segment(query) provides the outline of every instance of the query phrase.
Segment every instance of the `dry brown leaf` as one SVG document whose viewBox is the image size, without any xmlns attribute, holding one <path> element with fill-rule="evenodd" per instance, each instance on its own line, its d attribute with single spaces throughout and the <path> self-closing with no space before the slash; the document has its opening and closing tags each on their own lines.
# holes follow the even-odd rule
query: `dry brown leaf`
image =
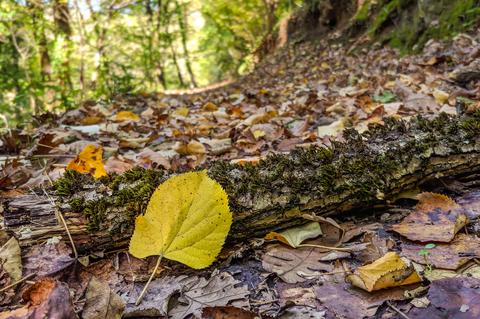
<svg viewBox="0 0 480 319">
<path fill-rule="evenodd" d="M 99 318 L 106 319 L 116 319 L 121 318 L 125 307 L 125 303 L 120 296 L 119 296 L 111 290 L 108 284 L 99 280 L 93 276 L 88 285 L 85 297 L 86 299 L 82 314 L 82 319 L 95 319 Z"/>
<path fill-rule="evenodd" d="M 5 243 L 0 242 L 0 261 L 2 268 L 9 276 L 13 281 L 17 281 L 21 279 L 22 275 L 22 268 L 21 251 L 19 243 L 15 237 L 10 237 Z M 7 236 L 2 235 L 2 239 Z M 4 233 L 1 229 L 0 233 Z"/>
<path fill-rule="evenodd" d="M 280 245 L 275 244 L 266 246 L 266 251 L 262 258 L 262 267 L 267 271 L 276 273 L 282 280 L 288 283 L 296 283 L 303 282 L 312 277 L 321 278 L 323 272 L 331 272 L 334 267 L 329 262 L 337 259 L 346 258 L 351 255 L 347 252 L 341 252 L 337 251 L 327 252 L 320 252 L 317 248 L 309 247 L 295 249 Z"/>
<path fill-rule="evenodd" d="M 182 142 L 178 142 L 174 147 L 174 150 L 178 153 L 182 155 L 188 155 L 205 154 L 206 150 L 205 146 L 201 143 L 197 141 L 193 140 L 189 141 L 191 142 L 186 143 Z"/>
<path fill-rule="evenodd" d="M 458 234 L 452 242 L 443 244 L 436 244 L 434 248 L 428 249 L 428 255 L 420 255 L 419 252 L 425 249 L 424 245 L 413 243 L 402 243 L 402 255 L 420 264 L 429 264 L 436 268 L 450 269 L 455 270 L 473 258 L 480 258 L 480 239 L 474 235 Z"/>
<path fill-rule="evenodd" d="M 168 313 L 168 317 L 174 319 L 182 319 L 193 314 L 197 318 L 201 317 L 202 309 L 206 307 L 223 306 L 232 306 L 240 308 L 249 308 L 248 296 L 249 294 L 248 288 L 239 281 L 233 278 L 234 277 L 225 271 L 220 273 L 215 273 L 208 280 L 204 278 L 194 277 L 192 281 L 188 284 L 182 285 L 182 295 L 178 298 L 178 303 L 172 306 Z"/>
<path fill-rule="evenodd" d="M 24 306 L 11 311 L 0 313 L 0 319 L 15 318 L 45 318 L 68 319 L 73 319 L 78 318 L 76 313 L 75 313 L 69 290 L 67 285 L 59 282 L 51 278 L 45 278 L 36 282 L 23 293 L 23 299 L 28 303 Z"/>
<path fill-rule="evenodd" d="M 411 284 L 421 282 L 421 279 L 415 270 L 412 264 L 407 260 L 403 259 L 395 252 L 389 252 L 379 259 L 370 264 L 360 267 L 355 270 L 354 274 L 347 276 L 347 280 L 351 282 L 354 285 L 369 292 L 382 289 L 387 288 Z"/>
<path fill-rule="evenodd" d="M 422 193 L 417 196 L 419 201 L 414 212 L 409 215 L 400 223 L 392 226 L 392 230 L 414 241 L 427 242 L 450 242 L 454 237 L 457 232 L 467 224 L 468 220 L 461 207 L 448 197 L 444 195 L 432 193 Z"/>
<path fill-rule="evenodd" d="M 429 306 L 425 308 L 414 308 L 408 313 L 408 317 L 412 319 L 423 319 L 430 318 L 435 319 L 439 318 L 470 319 L 480 318 L 480 288 L 480 279 L 464 277 L 457 277 L 438 280 L 433 281 L 430 286 L 427 297 L 430 302 Z"/>
<path fill-rule="evenodd" d="M 319 302 L 336 315 L 332 318 L 353 319 L 359 319 L 375 315 L 379 306 L 386 300 L 401 300 L 405 299 L 404 294 L 405 289 L 401 287 L 391 288 L 391 289 L 372 292 L 369 293 L 352 287 L 345 283 L 327 282 L 315 289 L 315 293 Z"/>
<path fill-rule="evenodd" d="M 230 306 L 225 306 L 221 307 L 207 307 L 203 309 L 202 314 L 202 319 L 253 319 L 260 318 L 256 314 L 242 309 Z"/>
</svg>

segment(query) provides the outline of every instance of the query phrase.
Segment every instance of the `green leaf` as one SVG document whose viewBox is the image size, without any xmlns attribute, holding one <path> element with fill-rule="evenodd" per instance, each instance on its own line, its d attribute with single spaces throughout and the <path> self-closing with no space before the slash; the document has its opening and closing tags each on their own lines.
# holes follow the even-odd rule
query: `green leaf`
<svg viewBox="0 0 480 319">
<path fill-rule="evenodd" d="M 396 97 L 397 98 L 391 91 L 387 90 L 382 93 L 383 94 L 378 95 L 374 95 L 373 99 L 375 102 L 384 103 L 388 103 L 396 101 Z"/>
</svg>

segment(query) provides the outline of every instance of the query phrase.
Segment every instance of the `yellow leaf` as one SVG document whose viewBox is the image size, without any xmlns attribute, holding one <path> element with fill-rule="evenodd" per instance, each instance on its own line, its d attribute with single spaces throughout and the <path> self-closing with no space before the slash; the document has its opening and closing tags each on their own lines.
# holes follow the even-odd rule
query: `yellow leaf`
<svg viewBox="0 0 480 319">
<path fill-rule="evenodd" d="M 80 153 L 77 157 L 68 163 L 67 169 L 75 170 L 81 173 L 87 173 L 92 175 L 93 177 L 98 178 L 107 175 L 106 171 L 102 162 L 102 158 L 103 148 L 88 144 Z"/>
<path fill-rule="evenodd" d="M 393 287 L 421 282 L 421 279 L 410 262 L 401 258 L 396 252 L 388 252 L 382 257 L 370 264 L 360 267 L 355 270 L 354 274 L 347 276 L 347 280 L 351 282 L 354 285 L 369 292 L 391 287 Z"/>
<path fill-rule="evenodd" d="M 304 225 L 288 229 L 279 233 L 275 232 L 271 232 L 266 235 L 264 239 L 271 240 L 277 240 L 290 246 L 294 248 L 298 247 L 301 243 L 307 239 L 315 238 L 323 234 L 319 222 L 311 222 Z"/>
<path fill-rule="evenodd" d="M 256 140 L 266 135 L 266 132 L 262 130 L 255 130 L 254 132 L 253 130 L 253 135 Z"/>
<path fill-rule="evenodd" d="M 211 102 L 207 102 L 207 103 L 203 105 L 202 109 L 206 111 L 216 111 L 218 110 L 218 106 L 215 104 Z"/>
<path fill-rule="evenodd" d="M 129 252 L 139 258 L 155 255 L 159 255 L 165 258 L 177 261 L 196 269 L 208 267 L 216 258 L 222 247 L 232 222 L 232 216 L 228 206 L 228 197 L 220 184 L 209 178 L 205 171 L 186 173 L 172 177 L 160 185 L 152 195 L 145 214 L 137 217 L 134 232 L 130 242 Z"/>
<path fill-rule="evenodd" d="M 116 114 L 114 120 L 114 121 L 118 122 L 129 121 L 140 121 L 140 117 L 136 114 L 130 111 L 121 111 L 117 113 Z"/>
<path fill-rule="evenodd" d="M 176 115 L 182 116 L 184 117 L 188 116 L 189 112 L 189 109 L 186 107 L 180 107 L 176 109 L 173 113 Z"/>
<path fill-rule="evenodd" d="M 436 89 L 433 91 L 433 95 L 437 103 L 441 105 L 445 104 L 448 100 L 449 99 L 449 95 L 448 93 L 438 89 Z"/>
<path fill-rule="evenodd" d="M 174 150 L 178 153 L 182 155 L 189 155 L 204 154 L 206 153 L 206 149 L 204 145 L 197 141 L 193 140 L 186 144 L 181 142 L 177 142 L 174 147 Z"/>
</svg>

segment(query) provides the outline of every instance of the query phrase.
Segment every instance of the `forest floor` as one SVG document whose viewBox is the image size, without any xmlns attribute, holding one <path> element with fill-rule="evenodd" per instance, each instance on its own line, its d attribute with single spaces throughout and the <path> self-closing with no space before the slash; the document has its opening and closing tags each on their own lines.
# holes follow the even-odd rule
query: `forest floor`
<svg viewBox="0 0 480 319">
<path fill-rule="evenodd" d="M 480 318 L 480 191 L 471 183 L 439 181 L 404 195 L 400 200 L 385 207 L 319 221 L 322 235 L 316 238 L 306 229 L 293 229 L 293 233 L 305 232 L 309 244 L 344 247 L 348 249 L 296 248 L 270 240 L 257 238 L 225 248 L 213 266 L 199 272 L 173 262 L 163 268 L 138 307 L 134 302 L 155 264 L 155 259 L 136 259 L 125 251 L 93 253 L 74 259 L 67 235 L 22 248 L 4 225 L 0 230 L 0 318 L 36 318 L 46 314 L 50 318 L 114 318 L 123 313 L 125 317 L 188 318 L 364 318 Z M 453 115 L 475 112 L 480 106 L 480 35 L 460 34 L 450 42 L 430 41 L 421 54 L 401 57 L 394 49 L 374 47 L 351 53 L 346 47 L 318 42 L 305 42 L 284 49 L 266 60 L 251 74 L 234 83 L 195 94 L 170 95 L 119 96 L 109 101 L 88 102 L 76 109 L 60 115 L 47 114 L 36 117 L 31 125 L 21 130 L 12 129 L 0 138 L 0 203 L 51 188 L 52 182 L 61 177 L 68 163 L 90 143 L 103 149 L 103 165 L 107 173 L 122 173 L 136 166 L 177 170 L 191 170 L 219 160 L 253 164 L 272 153 L 286 153 L 295 148 L 331 144 L 331 139 L 342 140 L 343 128 L 354 128 L 364 133 L 370 125 L 382 125 L 386 116 L 407 120 L 415 116 L 436 117 L 442 112 Z M 35 229 L 25 229 L 25 236 Z M 0 206 L 0 223 L 3 210 Z"/>
</svg>

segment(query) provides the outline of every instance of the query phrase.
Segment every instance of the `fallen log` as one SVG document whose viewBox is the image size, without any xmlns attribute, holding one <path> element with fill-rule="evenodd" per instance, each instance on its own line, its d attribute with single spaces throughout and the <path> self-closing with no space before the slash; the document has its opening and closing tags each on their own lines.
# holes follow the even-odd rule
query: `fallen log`
<svg viewBox="0 0 480 319">
<path fill-rule="evenodd" d="M 333 141 L 329 147 L 317 146 L 297 149 L 288 154 L 273 154 L 255 165 L 249 164 L 244 165 L 232 164 L 221 161 L 211 163 L 206 166 L 209 175 L 223 186 L 229 197 L 229 204 L 235 218 L 228 240 L 240 240 L 250 237 L 261 236 L 270 231 L 305 223 L 304 214 L 314 214 L 318 216 L 338 214 L 394 200 L 402 192 L 416 187 L 422 183 L 448 176 L 473 176 L 480 171 L 480 112 L 467 117 L 452 117 L 442 114 L 434 119 L 414 118 L 408 122 L 388 119 L 383 126 L 377 125 L 362 134 L 350 129 L 344 131 L 344 141 Z M 132 233 L 135 217 L 143 212 L 154 189 L 174 172 L 136 168 L 121 175 L 111 175 L 96 181 L 90 177 L 69 170 L 55 185 L 54 203 L 41 194 L 18 197 L 4 205 L 4 223 L 7 229 L 13 230 L 20 237 L 22 245 L 29 245 L 54 236 L 66 237 L 65 231 L 56 214 L 62 213 L 79 252 L 84 253 L 94 250 L 111 250 L 125 247 Z"/>
</svg>

